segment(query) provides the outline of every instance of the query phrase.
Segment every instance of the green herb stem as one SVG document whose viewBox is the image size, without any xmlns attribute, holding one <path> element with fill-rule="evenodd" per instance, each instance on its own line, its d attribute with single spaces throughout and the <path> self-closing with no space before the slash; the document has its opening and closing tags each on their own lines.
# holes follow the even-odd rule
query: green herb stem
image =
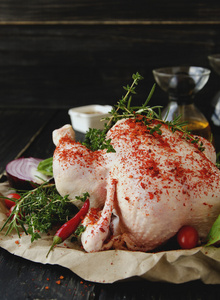
<svg viewBox="0 0 220 300">
<path fill-rule="evenodd" d="M 6 226 L 7 228 L 5 235 L 8 235 L 14 228 L 20 238 L 20 232 L 21 230 L 25 232 L 25 234 L 31 234 L 31 242 L 41 237 L 38 232 L 47 232 L 51 229 L 54 224 L 63 224 L 76 213 L 79 212 L 77 208 L 67 196 L 64 197 L 60 196 L 56 189 L 55 184 L 46 182 L 31 191 L 23 192 L 22 197 L 17 201 L 13 210 L 2 227 L 1 232 Z"/>
</svg>

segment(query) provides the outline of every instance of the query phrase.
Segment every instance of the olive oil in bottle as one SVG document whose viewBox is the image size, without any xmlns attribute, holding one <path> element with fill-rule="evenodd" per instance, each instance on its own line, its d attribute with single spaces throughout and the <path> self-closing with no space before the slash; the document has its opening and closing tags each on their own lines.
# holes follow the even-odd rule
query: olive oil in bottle
<svg viewBox="0 0 220 300">
<path fill-rule="evenodd" d="M 203 114 L 194 104 L 195 103 L 177 105 L 179 104 L 176 102 L 170 102 L 169 106 L 164 111 L 163 110 L 162 117 L 166 115 L 168 110 L 168 120 L 170 121 L 174 119 L 178 116 L 182 116 L 181 117 L 180 121 L 184 122 L 188 123 L 187 124 L 184 129 L 187 129 L 191 134 L 201 136 L 205 138 L 214 144 L 211 128 L 209 123 L 207 119 Z"/>
<path fill-rule="evenodd" d="M 195 135 L 201 136 L 205 138 L 209 141 L 211 141 L 212 137 L 212 134 L 210 126 L 208 122 L 208 121 L 201 120 L 203 121 L 195 120 L 188 120 L 188 125 L 186 126 L 188 131 L 192 134 Z"/>
</svg>

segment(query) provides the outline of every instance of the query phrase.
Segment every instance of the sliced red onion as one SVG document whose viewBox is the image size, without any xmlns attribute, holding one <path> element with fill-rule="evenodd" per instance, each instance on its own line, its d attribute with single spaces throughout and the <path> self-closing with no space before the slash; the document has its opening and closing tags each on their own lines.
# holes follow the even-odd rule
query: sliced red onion
<svg viewBox="0 0 220 300">
<path fill-rule="evenodd" d="M 42 184 L 43 182 L 48 180 L 48 177 L 36 170 L 40 161 L 42 161 L 42 159 L 40 159 L 31 157 L 29 158 L 20 158 L 12 161 L 7 164 L 6 168 L 6 172 L 7 176 L 10 186 L 16 189 L 24 190 L 27 189 L 31 189 L 36 185 Z"/>
</svg>

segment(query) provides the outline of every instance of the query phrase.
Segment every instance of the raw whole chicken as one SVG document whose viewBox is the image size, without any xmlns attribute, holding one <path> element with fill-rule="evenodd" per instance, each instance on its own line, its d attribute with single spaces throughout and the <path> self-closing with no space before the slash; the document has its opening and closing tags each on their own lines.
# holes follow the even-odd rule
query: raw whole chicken
<svg viewBox="0 0 220 300">
<path fill-rule="evenodd" d="M 172 132 L 165 123 L 160 128 L 163 134 L 150 133 L 143 122 L 138 122 L 134 119 L 121 119 L 108 132 L 106 138 L 111 140 L 111 144 L 116 152 L 109 153 L 105 150 L 98 150 L 93 152 L 78 142 L 74 142 L 74 132 L 71 126 L 67 125 L 53 132 L 53 139 L 56 146 L 53 162 L 54 177 L 57 189 L 61 195 L 68 195 L 71 200 L 87 191 L 90 195 L 90 210 L 83 222 L 86 228 L 81 237 L 82 244 L 86 252 L 94 252 L 107 249 L 125 249 L 137 251 L 150 251 L 164 243 L 176 234 L 183 225 L 192 225 L 198 232 L 201 241 L 205 239 L 213 223 L 220 212 L 220 172 L 215 165 L 216 156 L 214 148 L 209 142 L 200 137 L 206 151 L 200 151 L 197 143 L 192 143 L 184 138 L 182 133 L 178 131 Z M 160 122 L 155 120 L 150 125 L 155 126 Z"/>
</svg>

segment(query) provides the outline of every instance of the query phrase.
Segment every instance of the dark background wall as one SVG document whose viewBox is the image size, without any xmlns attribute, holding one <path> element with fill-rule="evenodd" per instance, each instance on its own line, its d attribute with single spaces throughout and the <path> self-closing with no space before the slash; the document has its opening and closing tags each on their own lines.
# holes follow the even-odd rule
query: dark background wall
<svg viewBox="0 0 220 300">
<path fill-rule="evenodd" d="M 114 104 L 123 94 L 122 86 L 130 82 L 131 75 L 138 71 L 145 79 L 140 85 L 137 101 L 143 102 L 154 81 L 152 74 L 152 69 L 157 67 L 186 64 L 209 67 L 207 55 L 220 52 L 220 5 L 218 1 L 206 0 L 197 0 L 173 1 L 156 0 L 117 1 L 65 0 L 61 1 L 55 0 L 29 1 L 1 0 L 0 5 L 0 107 L 49 107 L 68 108 L 73 106 L 91 103 Z M 213 71 L 208 83 L 199 96 L 198 103 L 205 111 L 210 104 L 210 100 L 218 90 L 220 79 Z M 155 104 L 165 104 L 167 100 L 166 95 L 157 87 L 153 100 Z"/>
</svg>

